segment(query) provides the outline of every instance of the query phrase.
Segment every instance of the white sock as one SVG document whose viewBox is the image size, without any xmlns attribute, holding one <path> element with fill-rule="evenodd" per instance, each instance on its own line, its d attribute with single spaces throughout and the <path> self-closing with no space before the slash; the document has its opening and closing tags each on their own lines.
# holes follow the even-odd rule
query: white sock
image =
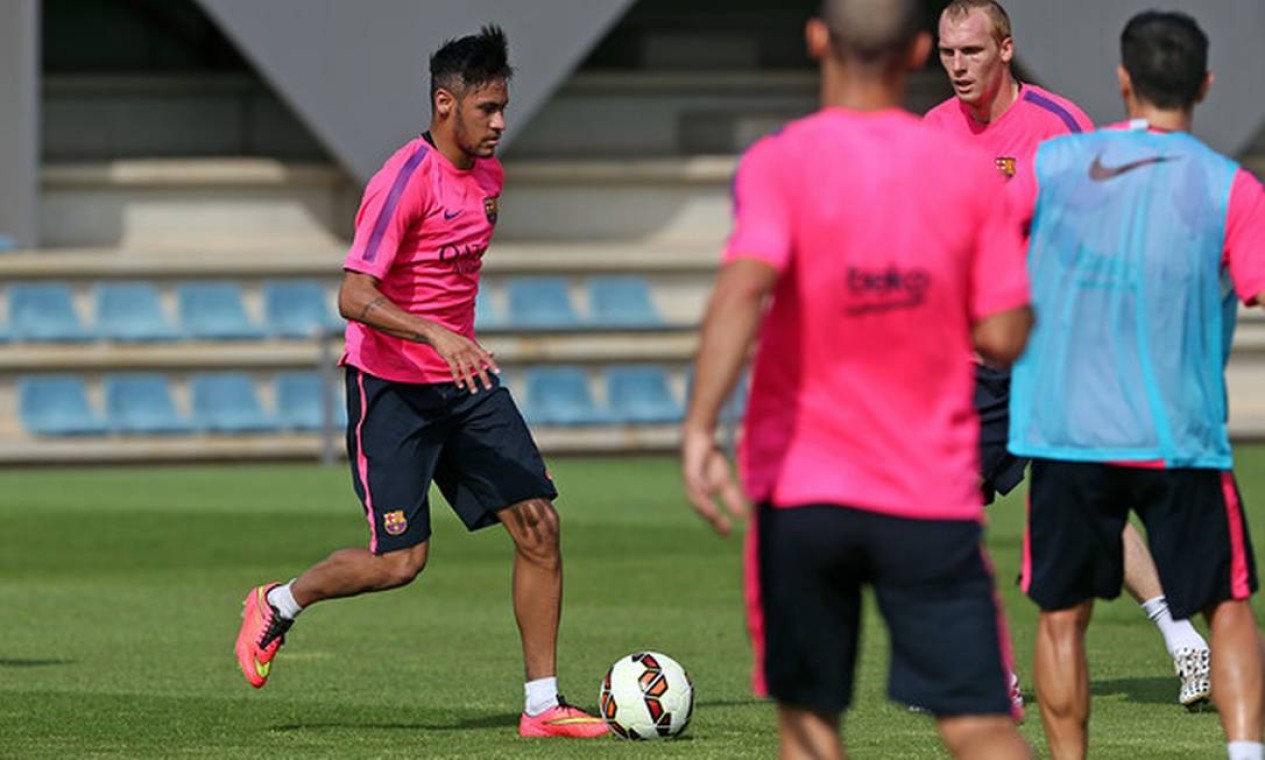
<svg viewBox="0 0 1265 760">
<path fill-rule="evenodd" d="M 1141 604 L 1142 608 L 1147 615 L 1159 628 L 1170 656 L 1175 656 L 1180 649 L 1208 649 L 1207 643 L 1190 622 L 1186 619 L 1176 620 L 1171 616 L 1165 597 L 1160 595 Z"/>
<path fill-rule="evenodd" d="M 557 679 L 555 675 L 526 682 L 525 687 L 525 713 L 530 716 L 536 716 L 558 705 Z"/>
<path fill-rule="evenodd" d="M 266 597 L 269 604 L 276 608 L 282 618 L 293 620 L 303 609 L 294 598 L 291 589 L 292 582 L 277 586 L 269 591 Z"/>
<path fill-rule="evenodd" d="M 1229 760 L 1262 760 L 1263 756 L 1263 744 L 1260 742 L 1242 741 L 1233 741 L 1228 743 L 1227 748 Z"/>
</svg>

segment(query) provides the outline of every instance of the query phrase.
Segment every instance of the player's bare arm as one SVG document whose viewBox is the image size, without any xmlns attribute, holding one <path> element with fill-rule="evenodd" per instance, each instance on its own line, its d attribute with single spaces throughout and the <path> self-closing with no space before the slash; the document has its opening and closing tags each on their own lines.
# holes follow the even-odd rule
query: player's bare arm
<svg viewBox="0 0 1265 760">
<path fill-rule="evenodd" d="M 739 259 L 724 266 L 721 270 L 704 317 L 699 349 L 695 361 L 693 387 L 683 427 L 682 448 L 682 476 L 687 497 L 698 513 L 724 536 L 731 531 L 731 517 L 745 519 L 746 507 L 726 460 L 715 444 L 715 429 L 719 411 L 737 379 L 763 313 L 764 301 L 777 281 L 778 271 L 766 263 L 752 259 Z"/>
<path fill-rule="evenodd" d="M 1034 315 L 1031 307 L 1026 306 L 987 316 L 977 322 L 973 327 L 972 337 L 975 349 L 991 367 L 1006 368 L 1015 362 L 1022 354 L 1034 321 Z"/>
<path fill-rule="evenodd" d="M 431 345 L 450 366 L 455 384 L 472 392 L 478 392 L 480 381 L 486 390 L 492 387 L 488 372 L 500 373 L 492 354 L 475 342 L 429 320 L 410 314 L 391 301 L 379 290 L 377 280 L 369 274 L 346 271 L 339 294 L 339 312 L 344 318 L 357 321 L 382 332 L 412 341 Z"/>
</svg>

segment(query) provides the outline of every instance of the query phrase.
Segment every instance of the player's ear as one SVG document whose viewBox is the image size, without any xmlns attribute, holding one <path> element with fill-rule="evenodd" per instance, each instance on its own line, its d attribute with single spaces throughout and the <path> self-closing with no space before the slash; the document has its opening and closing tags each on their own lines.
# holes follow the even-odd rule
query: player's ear
<svg viewBox="0 0 1265 760">
<path fill-rule="evenodd" d="M 805 29 L 805 35 L 807 50 L 812 60 L 821 61 L 829 55 L 831 46 L 829 27 L 824 20 L 814 17 L 808 20 Z"/>
<path fill-rule="evenodd" d="M 931 35 L 924 31 L 918 33 L 909 46 L 905 63 L 905 68 L 910 71 L 918 71 L 924 68 L 934 44 Z"/>
<path fill-rule="evenodd" d="M 1130 76 L 1128 72 L 1122 64 L 1117 66 L 1117 76 L 1121 95 L 1126 103 L 1130 102 L 1133 94 L 1133 89 Z"/>
<path fill-rule="evenodd" d="M 456 97 L 448 88 L 438 87 L 435 92 L 433 105 L 435 116 L 441 119 L 445 119 L 452 113 L 456 106 Z"/>
<path fill-rule="evenodd" d="M 1215 81 L 1215 75 L 1210 71 L 1205 73 L 1200 85 L 1195 101 L 1196 104 L 1202 103 L 1206 98 Z"/>
<path fill-rule="evenodd" d="M 1003 63 L 1010 64 L 1014 58 L 1014 42 L 1013 37 L 1007 36 L 1000 42 L 1000 59 Z"/>
</svg>

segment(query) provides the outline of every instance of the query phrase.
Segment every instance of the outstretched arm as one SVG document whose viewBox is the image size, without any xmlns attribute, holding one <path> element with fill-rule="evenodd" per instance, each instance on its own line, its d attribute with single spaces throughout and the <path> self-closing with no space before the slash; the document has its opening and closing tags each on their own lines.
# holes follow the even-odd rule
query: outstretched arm
<svg viewBox="0 0 1265 760">
<path fill-rule="evenodd" d="M 340 289 L 338 303 L 340 315 L 349 320 L 356 321 L 381 332 L 411 341 L 430 345 L 449 364 L 455 384 L 473 393 L 478 391 L 478 381 L 487 389 L 492 388 L 488 372 L 500 373 L 492 354 L 477 343 L 434 322 L 409 313 L 387 298 L 378 287 L 378 280 L 371 275 L 347 270 Z"/>
</svg>

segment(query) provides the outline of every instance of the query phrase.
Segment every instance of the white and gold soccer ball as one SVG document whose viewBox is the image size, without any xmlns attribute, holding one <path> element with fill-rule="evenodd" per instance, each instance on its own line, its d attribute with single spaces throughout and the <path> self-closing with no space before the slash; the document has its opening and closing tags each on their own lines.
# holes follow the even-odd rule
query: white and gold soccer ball
<svg viewBox="0 0 1265 760">
<path fill-rule="evenodd" d="M 661 653 L 647 651 L 630 654 L 615 662 L 602 680 L 599 698 L 600 713 L 613 733 L 625 739 L 647 739 L 670 738 L 683 732 L 691 720 L 694 704 L 694 692 L 692 682 L 683 667 L 676 661 Z"/>
</svg>

